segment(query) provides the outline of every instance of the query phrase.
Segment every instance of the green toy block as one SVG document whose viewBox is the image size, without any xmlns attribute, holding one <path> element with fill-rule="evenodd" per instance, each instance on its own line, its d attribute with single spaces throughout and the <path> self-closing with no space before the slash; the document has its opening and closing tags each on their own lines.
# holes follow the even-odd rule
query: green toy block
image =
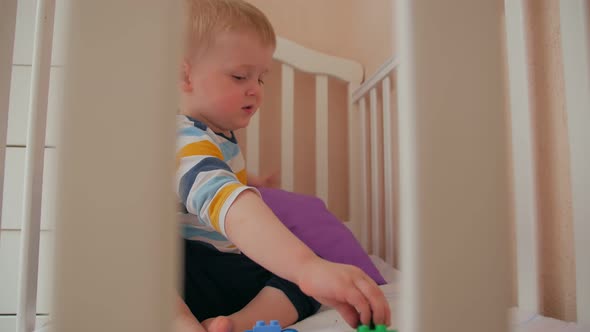
<svg viewBox="0 0 590 332">
<path fill-rule="evenodd" d="M 389 330 L 386 325 L 376 325 L 374 329 L 371 329 L 371 327 L 367 325 L 359 325 L 357 328 L 357 332 L 397 332 L 397 330 Z"/>
</svg>

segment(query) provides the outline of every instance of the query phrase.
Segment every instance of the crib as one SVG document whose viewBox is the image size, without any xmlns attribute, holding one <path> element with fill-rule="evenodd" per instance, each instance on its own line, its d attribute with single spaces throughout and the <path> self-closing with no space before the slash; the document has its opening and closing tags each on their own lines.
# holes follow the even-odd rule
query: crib
<svg viewBox="0 0 590 332">
<path fill-rule="evenodd" d="M 510 285 L 510 228 L 515 228 L 517 309 L 513 309 L 514 321 L 539 323 L 539 263 L 530 102 L 522 1 L 504 1 L 505 22 L 500 22 L 499 4 L 456 0 L 444 2 L 416 0 L 397 3 L 397 30 L 401 53 L 390 58 L 369 78 L 359 62 L 324 54 L 279 36 L 273 73 L 266 84 L 278 98 L 263 105 L 246 130 L 239 133 L 250 172 L 261 173 L 278 167 L 282 189 L 317 195 L 346 223 L 369 253 L 403 276 L 396 325 L 402 331 L 496 331 L 501 330 L 544 331 L 540 325 L 509 326 L 506 320 Z M 63 1 L 37 0 L 33 58 L 19 63 L 19 42 L 15 35 L 23 1 L 3 1 L 0 58 L 0 183 L 1 238 L 2 294 L 1 331 L 31 332 L 42 325 L 51 315 L 56 331 L 166 331 L 173 311 L 172 297 L 176 263 L 175 225 L 160 222 L 174 219 L 174 198 L 161 195 L 169 189 L 173 157 L 175 89 L 177 52 L 178 46 L 180 3 L 149 0 L 139 16 L 132 1 L 72 2 L 65 11 Z M 587 154 L 590 135 L 584 126 L 590 122 L 590 29 L 588 25 L 588 0 L 570 0 L 560 2 L 563 55 L 569 132 L 576 259 L 577 324 L 552 325 L 555 331 L 585 331 L 590 324 L 590 246 L 590 159 Z M 509 119 L 505 122 L 502 51 L 505 47 L 508 67 Z M 14 86 L 30 84 L 30 98 L 15 107 Z M 322 324 L 296 326 L 301 331 L 343 331 Z M 310 99 L 304 106 L 297 96 L 303 89 Z M 503 41 L 497 27 L 504 23 L 507 38 Z M 452 41 L 444 46 L 434 41 L 442 37 Z M 51 98 L 64 93 L 63 102 Z M 302 122 L 310 128 L 301 133 Z"/>
</svg>

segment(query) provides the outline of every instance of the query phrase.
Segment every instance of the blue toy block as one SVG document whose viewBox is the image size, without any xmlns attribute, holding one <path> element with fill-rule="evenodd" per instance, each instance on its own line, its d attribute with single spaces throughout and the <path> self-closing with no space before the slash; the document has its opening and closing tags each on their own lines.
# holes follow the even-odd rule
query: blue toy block
<svg viewBox="0 0 590 332">
<path fill-rule="evenodd" d="M 266 325 L 264 321 L 257 321 L 255 325 L 252 330 L 248 330 L 245 332 L 282 332 L 282 329 L 277 320 L 271 320 L 269 324 L 270 325 Z"/>
<path fill-rule="evenodd" d="M 277 320 L 271 320 L 269 324 L 270 325 L 266 325 L 264 321 L 257 321 L 255 325 L 252 330 L 248 330 L 244 332 L 299 332 L 295 329 L 282 329 Z"/>
</svg>

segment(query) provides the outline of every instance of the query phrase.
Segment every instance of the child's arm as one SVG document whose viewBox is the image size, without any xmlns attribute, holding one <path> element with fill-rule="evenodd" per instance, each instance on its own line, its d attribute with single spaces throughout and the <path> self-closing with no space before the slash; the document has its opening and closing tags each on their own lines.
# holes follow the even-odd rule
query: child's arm
<svg viewBox="0 0 590 332">
<path fill-rule="evenodd" d="M 383 294 L 374 281 L 358 268 L 347 265 L 332 263 L 322 259 L 316 255 L 287 229 L 257 195 L 250 191 L 242 191 L 227 212 L 225 223 L 225 231 L 229 238 L 243 252 L 252 259 L 272 272 L 299 285 L 302 291 L 323 303 L 332 306 L 337 309 L 350 326 L 357 327 L 359 314 L 362 324 L 370 324 L 371 317 L 375 324 L 390 324 L 390 313 L 388 304 Z"/>
</svg>

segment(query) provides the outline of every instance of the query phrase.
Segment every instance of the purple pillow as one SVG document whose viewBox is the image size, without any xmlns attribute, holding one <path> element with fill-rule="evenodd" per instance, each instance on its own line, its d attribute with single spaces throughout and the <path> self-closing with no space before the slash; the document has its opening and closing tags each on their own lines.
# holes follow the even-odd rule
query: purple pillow
<svg viewBox="0 0 590 332">
<path fill-rule="evenodd" d="M 367 254 L 356 239 L 350 230 L 327 209 L 323 201 L 316 197 L 294 193 L 278 189 L 264 188 L 258 188 L 264 201 L 284 224 L 293 233 L 319 256 L 329 261 L 353 265 L 361 269 L 379 285 L 385 284 L 386 282 Z"/>
</svg>

